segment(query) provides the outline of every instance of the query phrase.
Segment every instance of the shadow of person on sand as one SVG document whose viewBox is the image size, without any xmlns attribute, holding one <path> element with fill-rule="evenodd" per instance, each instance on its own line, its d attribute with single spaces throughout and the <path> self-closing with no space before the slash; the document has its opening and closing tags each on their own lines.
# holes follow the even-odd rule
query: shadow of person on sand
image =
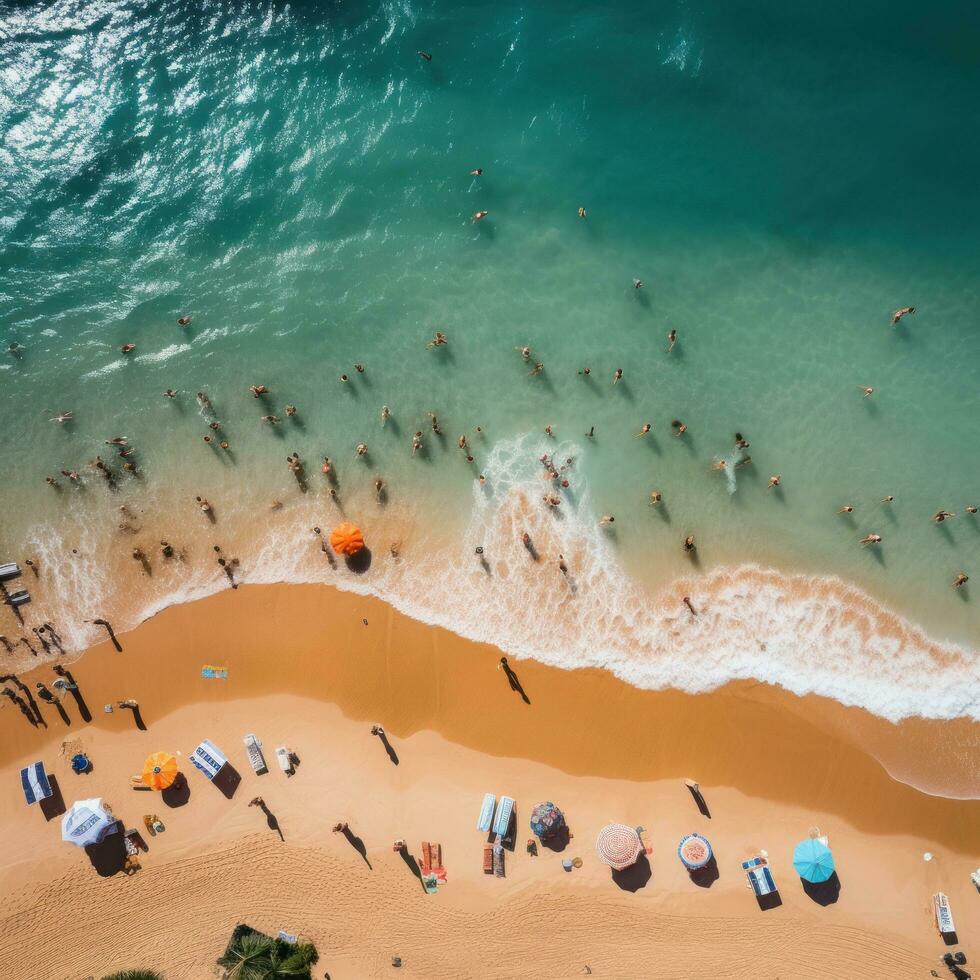
<svg viewBox="0 0 980 980">
<path fill-rule="evenodd" d="M 531 705 L 531 701 L 526 693 L 516 673 L 510 666 L 506 657 L 501 657 L 498 666 L 504 671 L 511 689 L 520 695 L 525 704 Z"/>
<path fill-rule="evenodd" d="M 373 870 L 371 863 L 367 856 L 366 850 L 366 846 L 363 839 L 353 833 L 347 824 L 342 824 L 340 832 L 351 846 L 362 858 L 369 869 Z"/>
<path fill-rule="evenodd" d="M 425 885 L 421 869 L 418 864 L 417 860 L 411 855 L 406 847 L 402 847 L 399 852 L 402 859 L 413 875 L 417 878 L 424 893 L 426 893 Z"/>
</svg>

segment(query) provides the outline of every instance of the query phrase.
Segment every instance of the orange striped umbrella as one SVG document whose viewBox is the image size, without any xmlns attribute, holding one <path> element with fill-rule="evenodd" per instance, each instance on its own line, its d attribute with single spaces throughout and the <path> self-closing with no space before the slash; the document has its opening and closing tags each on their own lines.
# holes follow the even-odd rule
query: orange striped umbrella
<svg viewBox="0 0 980 980">
<path fill-rule="evenodd" d="M 178 766 L 176 758 L 170 753 L 161 751 L 149 756 L 144 764 L 142 775 L 142 781 L 155 790 L 163 790 L 173 785 L 178 774 Z"/>
<path fill-rule="evenodd" d="M 330 536 L 330 544 L 335 552 L 349 556 L 355 555 L 365 547 L 364 537 L 360 529 L 352 523 L 344 522 L 335 527 Z"/>
</svg>

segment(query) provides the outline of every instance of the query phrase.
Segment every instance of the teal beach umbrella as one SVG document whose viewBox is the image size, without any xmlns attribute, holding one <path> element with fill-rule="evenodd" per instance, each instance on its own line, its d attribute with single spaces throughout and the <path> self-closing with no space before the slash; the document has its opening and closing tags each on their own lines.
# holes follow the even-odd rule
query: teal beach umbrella
<svg viewBox="0 0 980 980">
<path fill-rule="evenodd" d="M 808 839 L 798 844 L 794 850 L 793 864 L 800 877 L 811 883 L 819 883 L 827 881 L 835 872 L 834 858 L 830 849 L 817 839 Z"/>
</svg>

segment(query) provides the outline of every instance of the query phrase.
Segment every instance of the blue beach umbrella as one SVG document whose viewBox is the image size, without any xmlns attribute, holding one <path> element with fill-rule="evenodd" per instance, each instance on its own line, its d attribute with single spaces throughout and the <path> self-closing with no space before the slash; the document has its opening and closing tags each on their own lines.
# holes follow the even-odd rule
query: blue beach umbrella
<svg viewBox="0 0 980 980">
<path fill-rule="evenodd" d="M 794 850 L 793 861 L 794 867 L 802 879 L 812 883 L 819 883 L 827 881 L 835 872 L 835 864 L 831 850 L 824 844 L 816 839 L 808 839 L 798 844 Z"/>
</svg>

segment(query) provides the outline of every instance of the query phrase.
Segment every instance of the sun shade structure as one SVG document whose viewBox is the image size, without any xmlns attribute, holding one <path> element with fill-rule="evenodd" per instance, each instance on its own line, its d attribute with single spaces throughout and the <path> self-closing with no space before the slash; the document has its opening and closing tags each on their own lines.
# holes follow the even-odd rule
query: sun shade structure
<svg viewBox="0 0 980 980">
<path fill-rule="evenodd" d="M 361 530 L 355 524 L 344 522 L 335 527 L 331 533 L 330 544 L 333 550 L 339 554 L 353 556 L 364 549 L 365 543 Z"/>
<path fill-rule="evenodd" d="M 532 831 L 540 840 L 544 841 L 552 838 L 559 834 L 565 824 L 564 816 L 557 806 L 551 802 L 544 802 L 535 806 L 530 817 L 530 827 Z"/>
<path fill-rule="evenodd" d="M 835 865 L 831 850 L 818 839 L 812 838 L 798 844 L 794 850 L 793 864 L 800 877 L 811 883 L 819 883 L 827 881 L 835 872 Z"/>
<path fill-rule="evenodd" d="M 709 841 L 698 833 L 693 833 L 682 838 L 678 847 L 678 855 L 683 864 L 689 869 L 694 870 L 702 868 L 711 861 L 713 854 Z"/>
<path fill-rule="evenodd" d="M 102 797 L 75 802 L 62 820 L 62 836 L 64 841 L 83 847 L 99 843 L 108 835 L 118 830 L 118 823 L 115 817 L 104 807 Z"/>
<path fill-rule="evenodd" d="M 620 824 L 612 823 L 607 825 L 599 832 L 596 842 L 596 850 L 599 858 L 602 862 L 615 870 L 622 870 L 635 864 L 644 849 L 642 842 L 636 829 Z"/>
<path fill-rule="evenodd" d="M 21 769 L 21 780 L 27 803 L 29 805 L 52 796 L 53 792 L 51 787 L 42 762 L 36 762 L 25 768 Z"/>
<path fill-rule="evenodd" d="M 142 772 L 142 781 L 155 790 L 165 790 L 174 784 L 178 774 L 177 759 L 170 753 L 161 751 L 153 754 L 145 761 Z"/>
</svg>

